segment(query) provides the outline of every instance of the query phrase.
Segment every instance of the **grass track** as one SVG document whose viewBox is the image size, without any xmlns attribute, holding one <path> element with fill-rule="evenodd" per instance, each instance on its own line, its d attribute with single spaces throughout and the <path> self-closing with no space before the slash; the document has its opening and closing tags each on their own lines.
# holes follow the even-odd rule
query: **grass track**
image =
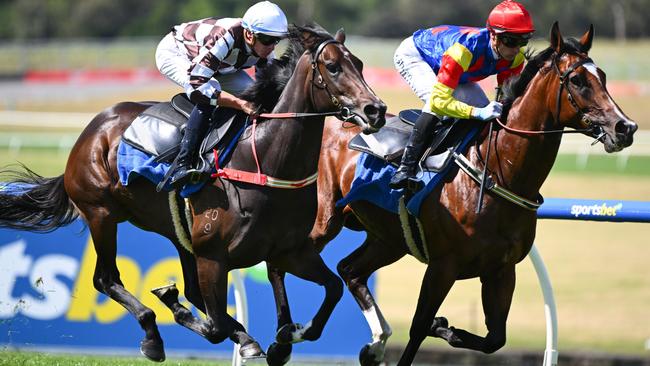
<svg viewBox="0 0 650 366">
<path fill-rule="evenodd" d="M 142 357 L 104 356 L 77 355 L 57 354 L 30 352 L 0 351 L 0 366 L 101 366 L 150 366 L 156 364 Z M 231 365 L 231 361 L 167 359 L 164 364 L 170 366 L 226 366 Z"/>
</svg>

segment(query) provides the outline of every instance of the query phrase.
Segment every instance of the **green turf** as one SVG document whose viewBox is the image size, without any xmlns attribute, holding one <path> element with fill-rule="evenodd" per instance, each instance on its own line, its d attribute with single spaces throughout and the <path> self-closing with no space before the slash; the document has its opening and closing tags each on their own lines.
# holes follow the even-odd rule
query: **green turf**
<svg viewBox="0 0 650 366">
<path fill-rule="evenodd" d="M 101 366 L 150 366 L 156 364 L 142 357 L 102 356 L 76 355 L 40 353 L 34 352 L 6 351 L 0 351 L 0 366 Z M 175 366 L 222 366 L 231 365 L 231 361 L 201 360 L 169 359 L 165 361 L 164 365 Z"/>
<path fill-rule="evenodd" d="M 563 154 L 558 156 L 553 167 L 553 172 L 565 172 L 576 173 L 587 176 L 591 175 L 612 174 L 617 174 L 643 176 L 650 176 L 650 156 L 630 156 L 626 159 L 618 155 L 590 155 L 584 164 L 581 161 L 581 157 L 573 154 Z"/>
</svg>

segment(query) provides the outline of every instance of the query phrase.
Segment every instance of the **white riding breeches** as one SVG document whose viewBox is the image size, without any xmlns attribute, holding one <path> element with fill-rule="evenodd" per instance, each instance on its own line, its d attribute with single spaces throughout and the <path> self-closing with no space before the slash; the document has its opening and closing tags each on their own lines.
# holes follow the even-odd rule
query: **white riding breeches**
<svg viewBox="0 0 650 366">
<path fill-rule="evenodd" d="M 420 99 L 425 103 L 422 109 L 423 112 L 431 113 L 430 98 L 433 86 L 437 81 L 437 76 L 432 68 L 422 57 L 416 47 L 412 37 L 408 37 L 397 48 L 394 55 L 394 64 L 400 74 Z M 455 99 L 475 107 L 483 107 L 489 104 L 489 100 L 484 92 L 476 82 L 468 82 L 467 83 L 459 84 L 452 95 Z"/>
<path fill-rule="evenodd" d="M 178 46 L 173 34 L 169 32 L 160 42 L 157 47 L 155 55 L 156 63 L 158 69 L 162 74 L 185 90 L 191 90 L 189 83 L 189 71 L 192 66 L 192 62 L 188 57 Z M 232 73 L 218 75 L 217 78 L 222 90 L 237 96 L 241 94 L 247 87 L 253 83 L 253 79 L 243 70 L 240 69 Z"/>
</svg>

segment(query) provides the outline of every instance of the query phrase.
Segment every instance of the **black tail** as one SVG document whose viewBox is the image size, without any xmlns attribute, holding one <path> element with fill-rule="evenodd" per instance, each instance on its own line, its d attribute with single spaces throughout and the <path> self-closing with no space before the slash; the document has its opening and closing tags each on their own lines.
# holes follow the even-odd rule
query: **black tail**
<svg viewBox="0 0 650 366">
<path fill-rule="evenodd" d="M 36 232 L 50 232 L 58 228 L 72 223 L 79 215 L 64 188 L 64 182 L 63 175 L 53 178 L 45 178 L 35 173 L 23 165 L 21 171 L 6 169 L 0 170 L 0 174 L 4 182 L 0 182 L 0 228 L 8 228 Z"/>
</svg>

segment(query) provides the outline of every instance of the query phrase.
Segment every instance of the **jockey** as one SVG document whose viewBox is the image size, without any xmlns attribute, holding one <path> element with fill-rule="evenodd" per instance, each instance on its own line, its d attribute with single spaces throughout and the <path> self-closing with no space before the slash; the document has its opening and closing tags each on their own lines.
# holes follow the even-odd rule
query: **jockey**
<svg viewBox="0 0 650 366">
<path fill-rule="evenodd" d="M 180 147 L 180 151 L 171 169 L 171 185 L 178 188 L 188 183 L 197 171 L 191 168 L 197 154 L 196 150 L 207 126 L 207 121 L 215 107 L 220 106 L 238 109 L 250 114 L 254 112 L 250 103 L 237 97 L 254 81 L 243 69 L 254 66 L 258 69 L 264 66 L 274 58 L 273 51 L 278 42 L 288 34 L 288 26 L 286 16 L 277 5 L 268 1 L 263 1 L 255 4 L 248 9 L 242 18 L 207 18 L 174 26 L 158 45 L 155 56 L 157 66 L 161 73 L 184 89 L 190 100 L 196 104 L 188 120 Z"/>
<path fill-rule="evenodd" d="M 433 127 L 440 118 L 447 117 L 467 119 L 491 120 L 501 115 L 502 105 L 497 101 L 489 102 L 485 94 L 476 82 L 496 73 L 499 87 L 510 77 L 521 72 L 525 58 L 523 49 L 534 32 L 532 18 L 522 4 L 511 0 L 505 0 L 496 6 L 489 15 L 485 28 L 466 27 L 445 25 L 416 31 L 412 36 L 404 40 L 397 49 L 394 56 L 394 63 L 401 75 L 425 104 L 406 145 L 400 165 L 390 183 L 390 187 L 394 189 L 405 188 L 409 179 L 415 176 L 418 164 L 425 147 L 425 142 Z"/>
</svg>

